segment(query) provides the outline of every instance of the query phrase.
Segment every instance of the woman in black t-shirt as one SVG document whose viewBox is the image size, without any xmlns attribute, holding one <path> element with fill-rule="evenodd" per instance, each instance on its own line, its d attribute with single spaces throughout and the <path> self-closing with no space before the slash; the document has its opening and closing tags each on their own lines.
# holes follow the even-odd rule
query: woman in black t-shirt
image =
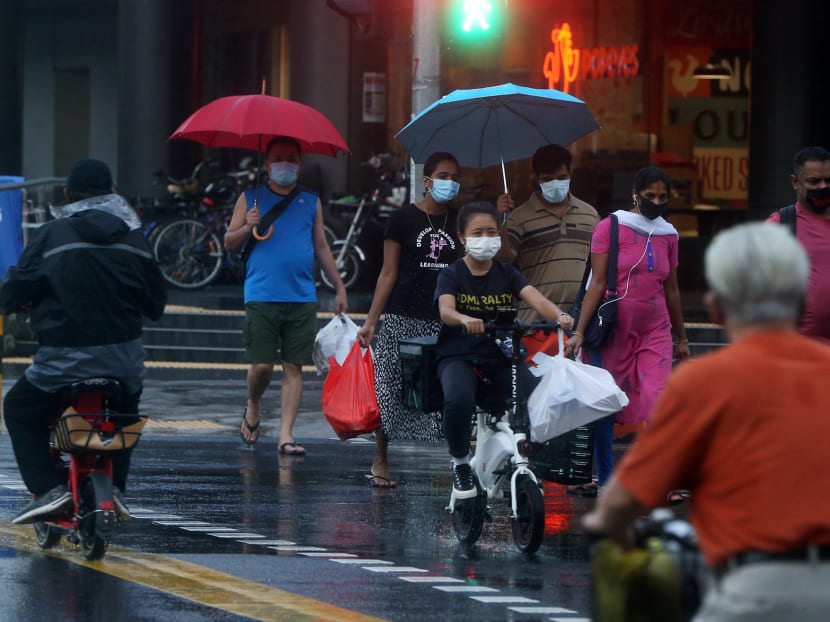
<svg viewBox="0 0 830 622">
<path fill-rule="evenodd" d="M 376 433 L 376 452 L 368 478 L 371 485 L 378 487 L 392 487 L 397 483 L 392 480 L 388 464 L 388 440 L 398 438 L 438 442 L 441 436 L 437 413 L 426 413 L 404 407 L 401 397 L 402 390 L 398 340 L 409 338 L 436 335 L 440 327 L 433 299 L 438 272 L 460 256 L 460 244 L 457 239 L 454 215 L 450 214 L 448 205 L 458 192 L 459 164 L 450 153 L 434 153 L 424 163 L 424 185 L 427 192 L 422 200 L 394 211 L 389 217 L 384 238 L 384 260 L 366 321 L 358 333 L 358 341 L 366 348 L 371 342 L 380 316 L 385 310 L 384 319 L 375 344 L 375 388 L 380 409 L 381 427 Z"/>
<path fill-rule="evenodd" d="M 574 320 L 541 294 L 512 265 L 493 261 L 501 243 L 498 214 L 494 206 L 486 203 L 465 204 L 458 216 L 459 238 L 466 248 L 466 256 L 441 271 L 438 277 L 435 295 L 442 324 L 438 340 L 438 372 L 444 395 L 443 424 L 453 464 L 453 484 L 457 499 L 476 496 L 476 490 L 469 462 L 471 419 L 476 406 L 476 394 L 480 380 L 477 371 L 492 380 L 495 386 L 509 394 L 511 363 L 484 332 L 485 320 L 494 319 L 500 309 L 516 309 L 519 298 L 546 319 L 558 321 L 565 330 L 572 327 Z"/>
</svg>

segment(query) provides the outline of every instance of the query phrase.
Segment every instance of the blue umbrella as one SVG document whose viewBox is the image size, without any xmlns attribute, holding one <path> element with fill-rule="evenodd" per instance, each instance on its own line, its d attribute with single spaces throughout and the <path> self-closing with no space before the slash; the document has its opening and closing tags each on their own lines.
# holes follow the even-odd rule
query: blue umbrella
<svg viewBox="0 0 830 622">
<path fill-rule="evenodd" d="M 496 86 L 465 90 L 456 90 L 430 105 L 395 135 L 416 162 L 422 163 L 432 152 L 445 151 L 453 154 L 463 166 L 481 168 L 501 163 L 507 192 L 504 162 L 529 157 L 538 148 L 547 144 L 557 144 L 565 146 L 600 127 L 584 101 L 558 90 L 529 88 L 508 83 Z"/>
</svg>

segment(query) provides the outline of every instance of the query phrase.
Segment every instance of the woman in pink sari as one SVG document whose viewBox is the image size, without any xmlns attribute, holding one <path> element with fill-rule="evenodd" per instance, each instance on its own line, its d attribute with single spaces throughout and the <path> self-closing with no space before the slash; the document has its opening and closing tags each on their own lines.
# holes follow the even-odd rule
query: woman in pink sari
<svg viewBox="0 0 830 622">
<path fill-rule="evenodd" d="M 606 218 L 599 223 L 593 233 L 591 253 L 592 273 L 577 326 L 566 344 L 569 352 L 578 350 L 582 346 L 583 334 L 607 290 L 616 291 L 617 305 L 617 326 L 608 342 L 600 348 L 601 366 L 609 371 L 630 399 L 629 405 L 616 415 L 616 423 L 634 423 L 647 421 L 658 395 L 664 386 L 672 367 L 673 344 L 672 333 L 676 336 L 676 353 L 679 360 L 686 360 L 690 355 L 682 314 L 677 276 L 679 236 L 675 228 L 661 216 L 666 209 L 671 186 L 668 175 L 661 168 L 649 166 L 636 173 L 632 195 L 633 205 L 629 211 L 619 210 L 615 212 L 619 222 L 619 241 L 617 283 L 607 283 L 610 245 L 610 219 Z M 613 439 L 613 426 L 608 430 L 598 430 L 596 441 L 599 456 L 603 453 L 610 456 Z M 604 479 L 600 473 L 600 486 Z"/>
</svg>

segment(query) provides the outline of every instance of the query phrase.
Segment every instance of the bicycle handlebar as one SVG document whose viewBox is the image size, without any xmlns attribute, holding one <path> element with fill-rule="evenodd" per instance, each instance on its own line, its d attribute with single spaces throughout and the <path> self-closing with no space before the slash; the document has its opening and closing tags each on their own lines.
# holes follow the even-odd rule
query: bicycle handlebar
<svg viewBox="0 0 830 622">
<path fill-rule="evenodd" d="M 544 332 L 546 335 L 558 330 L 561 323 L 547 320 L 541 321 L 525 322 L 515 319 L 509 323 L 500 322 L 497 320 L 489 320 L 485 321 L 485 332 L 487 333 L 520 331 L 524 334 L 539 331 Z"/>
</svg>

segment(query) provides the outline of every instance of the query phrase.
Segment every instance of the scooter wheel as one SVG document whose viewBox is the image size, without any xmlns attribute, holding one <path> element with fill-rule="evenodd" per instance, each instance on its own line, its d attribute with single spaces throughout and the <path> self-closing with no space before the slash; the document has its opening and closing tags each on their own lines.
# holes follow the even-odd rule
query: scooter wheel
<svg viewBox="0 0 830 622">
<path fill-rule="evenodd" d="M 534 553 L 541 545 L 544 535 L 544 503 L 542 494 L 538 483 L 529 476 L 525 475 L 517 477 L 516 486 L 516 510 L 517 516 L 511 520 L 514 541 L 519 550 L 528 554 Z"/>
<path fill-rule="evenodd" d="M 37 522 L 33 525 L 34 527 L 36 540 L 39 546 L 45 550 L 53 548 L 59 541 L 62 535 L 62 531 L 58 528 L 43 522 Z"/>
<path fill-rule="evenodd" d="M 101 559 L 106 553 L 108 541 L 99 534 L 99 519 L 98 502 L 95 492 L 95 488 L 92 481 L 88 479 L 82 488 L 80 509 L 82 517 L 78 527 L 78 535 L 83 557 L 87 560 L 92 561 Z"/>
<path fill-rule="evenodd" d="M 479 490 L 477 497 L 456 500 L 452 517 L 452 522 L 458 541 L 466 545 L 473 545 L 481 535 L 486 516 L 487 502 L 487 494 Z"/>
</svg>

